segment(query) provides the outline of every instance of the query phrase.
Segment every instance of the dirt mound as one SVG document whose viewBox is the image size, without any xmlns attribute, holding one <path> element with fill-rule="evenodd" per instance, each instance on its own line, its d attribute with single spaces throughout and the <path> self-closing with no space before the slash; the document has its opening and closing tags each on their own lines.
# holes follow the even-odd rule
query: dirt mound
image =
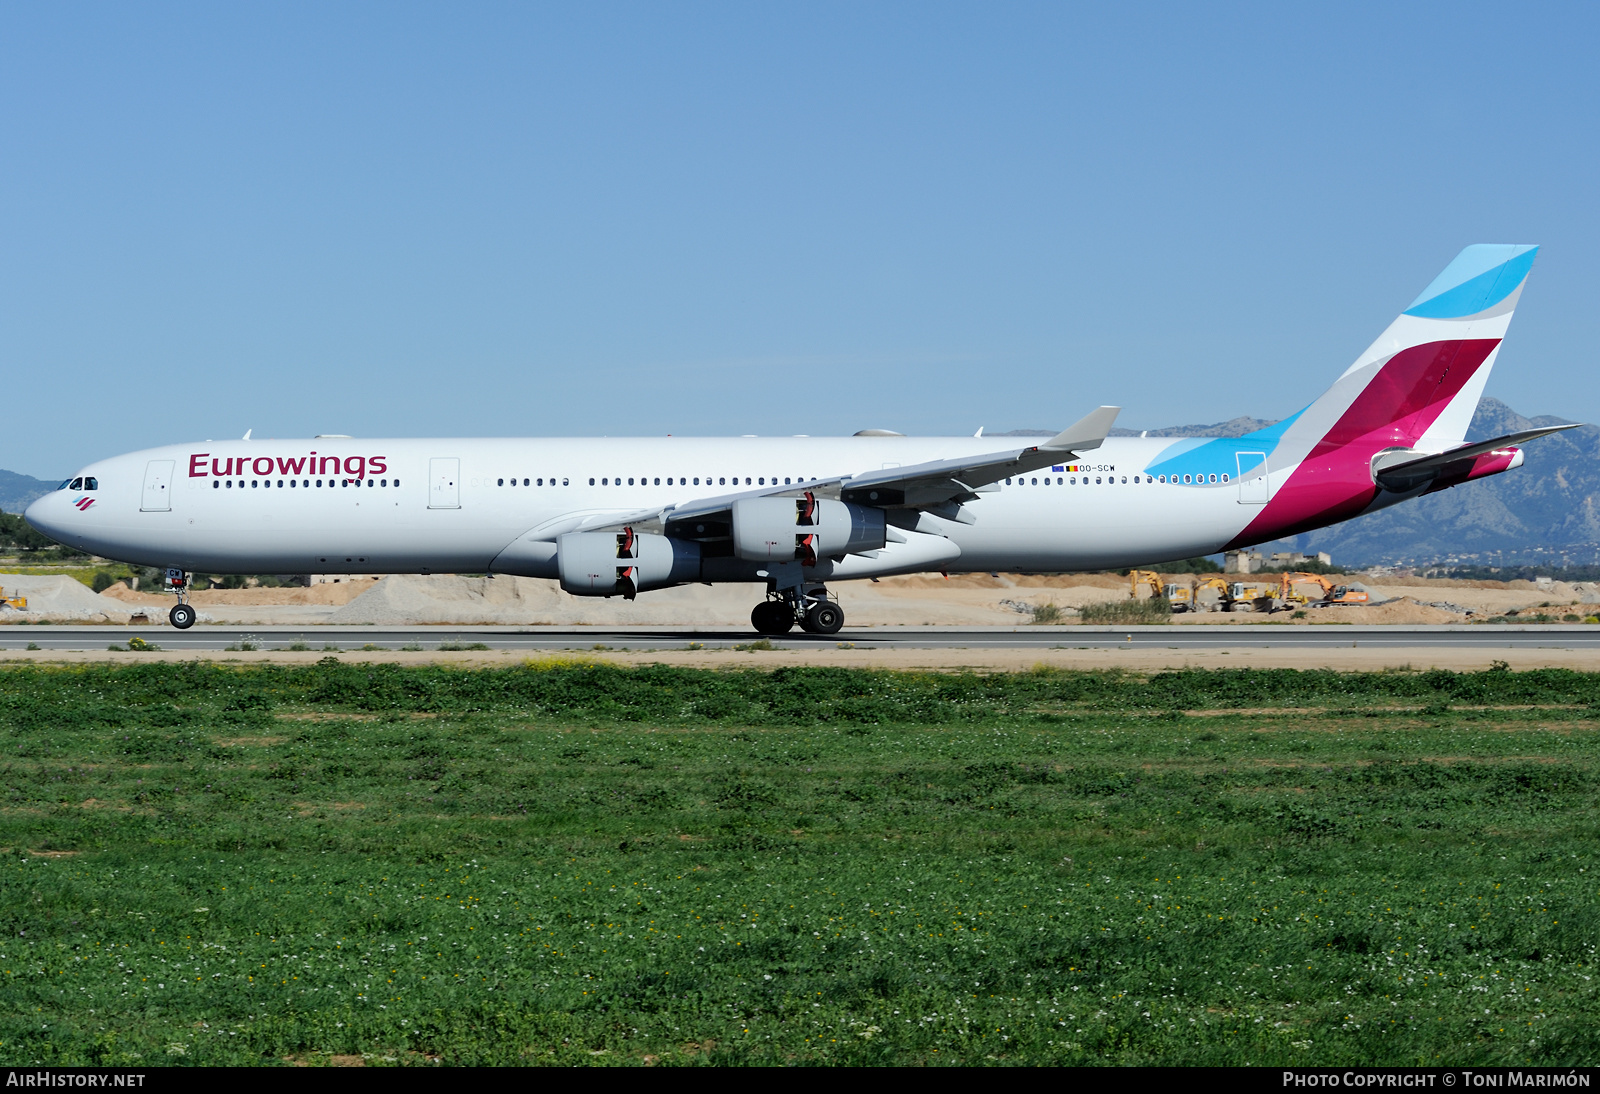
<svg viewBox="0 0 1600 1094">
<path fill-rule="evenodd" d="M 28 608 L 26 612 L 0 611 L 0 621 L 15 619 L 126 623 L 132 613 L 145 609 L 93 591 L 73 578 L 62 575 L 40 575 L 0 574 L 0 588 L 4 588 L 7 596 L 19 595 L 27 598 Z"/>
</svg>

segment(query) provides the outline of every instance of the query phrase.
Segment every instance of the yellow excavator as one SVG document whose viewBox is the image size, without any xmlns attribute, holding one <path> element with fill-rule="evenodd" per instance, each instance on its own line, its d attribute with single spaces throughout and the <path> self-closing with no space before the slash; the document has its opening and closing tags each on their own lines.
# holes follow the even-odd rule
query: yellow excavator
<svg viewBox="0 0 1600 1094">
<path fill-rule="evenodd" d="M 1370 595 L 1364 590 L 1351 589 L 1348 585 L 1337 585 L 1322 575 L 1308 572 L 1283 573 L 1281 577 L 1279 599 L 1285 607 L 1312 605 L 1316 606 L 1366 604 L 1370 602 Z M 1295 589 L 1296 584 L 1315 584 L 1322 595 L 1312 598 Z"/>
<path fill-rule="evenodd" d="M 1193 602 L 1191 586 L 1172 583 L 1163 584 L 1159 574 L 1153 571 L 1135 569 L 1130 571 L 1130 598 L 1138 599 L 1141 584 L 1147 588 L 1152 598 L 1163 598 L 1168 601 L 1172 611 L 1176 613 L 1192 610 Z"/>
<path fill-rule="evenodd" d="M 1135 569 L 1130 571 L 1130 599 L 1139 599 L 1139 589 L 1142 584 L 1148 587 L 1152 598 L 1162 597 L 1164 595 L 1159 575 L 1152 571 Z"/>
<path fill-rule="evenodd" d="M 8 606 L 19 611 L 23 611 L 27 610 L 27 601 L 26 597 L 20 596 L 5 597 L 3 588 L 0 588 L 0 605 Z"/>
<path fill-rule="evenodd" d="M 1228 584 L 1218 576 L 1195 582 L 1191 590 L 1191 611 L 1218 611 L 1227 612 L 1232 610 L 1233 598 Z M 1214 593 L 1215 597 L 1202 599 L 1202 593 Z"/>
<path fill-rule="evenodd" d="M 1243 611 L 1272 612 L 1276 602 L 1277 591 L 1271 585 L 1258 585 L 1236 582 L 1228 586 L 1230 605 L 1223 610 L 1238 612 Z"/>
</svg>

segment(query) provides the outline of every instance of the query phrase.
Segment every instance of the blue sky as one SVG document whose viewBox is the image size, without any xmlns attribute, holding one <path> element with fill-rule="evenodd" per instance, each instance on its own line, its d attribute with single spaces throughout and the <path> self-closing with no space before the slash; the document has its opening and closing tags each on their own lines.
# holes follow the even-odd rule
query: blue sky
<svg viewBox="0 0 1600 1094">
<path fill-rule="evenodd" d="M 923 434 L 1063 426 L 1101 402 L 1121 404 L 1130 427 L 1286 415 L 1316 396 L 1466 243 L 1535 241 L 1544 247 L 1489 390 L 1521 411 L 1600 421 L 1591 357 L 1598 291 L 1596 9 L 1583 5 L 1246 6 L 289 4 L 266 5 L 9 5 L 0 10 L 0 375 L 6 400 L 0 466 L 50 478 L 94 458 L 161 443 L 231 435 L 829 434 L 876 426 Z"/>
</svg>

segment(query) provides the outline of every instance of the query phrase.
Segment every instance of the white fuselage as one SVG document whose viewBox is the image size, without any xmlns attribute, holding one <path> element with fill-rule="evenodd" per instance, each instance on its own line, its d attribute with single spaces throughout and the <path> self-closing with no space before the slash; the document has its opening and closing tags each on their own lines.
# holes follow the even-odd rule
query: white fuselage
<svg viewBox="0 0 1600 1094">
<path fill-rule="evenodd" d="M 519 537 L 578 518 L 692 501 L 769 484 L 828 478 L 996 451 L 1008 445 L 993 438 L 668 438 L 618 439 L 340 439 L 210 442 L 147 450 L 94 463 L 78 474 L 98 480 L 96 491 L 61 489 L 30 506 L 28 520 L 62 542 L 125 562 L 205 572 L 291 573 L 484 572 Z M 1112 438 L 1076 463 L 1002 483 L 965 506 L 974 523 L 913 516 L 916 532 L 946 537 L 954 548 L 932 565 L 891 550 L 875 564 L 858 559 L 833 575 L 843 579 L 919 569 L 1069 571 L 1179 558 L 1220 550 L 1261 508 L 1241 500 L 1231 451 L 1218 450 L 1213 481 L 1188 485 L 1152 481 L 1144 468 L 1173 446 L 1171 439 Z"/>
</svg>

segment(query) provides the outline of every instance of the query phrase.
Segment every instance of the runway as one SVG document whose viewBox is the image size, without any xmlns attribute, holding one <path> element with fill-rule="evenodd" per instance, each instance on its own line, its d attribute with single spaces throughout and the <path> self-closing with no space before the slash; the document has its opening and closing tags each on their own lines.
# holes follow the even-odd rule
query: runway
<svg viewBox="0 0 1600 1094">
<path fill-rule="evenodd" d="M 978 651 L 1107 649 L 1180 650 L 1313 650 L 1362 649 L 1553 650 L 1600 651 L 1600 625 L 1355 626 L 1345 625 L 1238 624 L 1107 627 L 1075 626 L 962 627 L 923 626 L 848 628 L 835 635 L 817 636 L 798 631 L 770 640 L 774 648 L 800 651 L 821 649 Z M 632 652 L 734 649 L 759 639 L 750 630 L 670 627 L 367 627 L 199 626 L 184 632 L 165 626 L 11 626 L 0 627 L 0 651 L 103 651 L 137 636 L 168 651 L 283 650 L 340 652 L 364 650 L 434 650 L 475 646 L 512 651 L 590 651 L 601 649 Z"/>
</svg>

